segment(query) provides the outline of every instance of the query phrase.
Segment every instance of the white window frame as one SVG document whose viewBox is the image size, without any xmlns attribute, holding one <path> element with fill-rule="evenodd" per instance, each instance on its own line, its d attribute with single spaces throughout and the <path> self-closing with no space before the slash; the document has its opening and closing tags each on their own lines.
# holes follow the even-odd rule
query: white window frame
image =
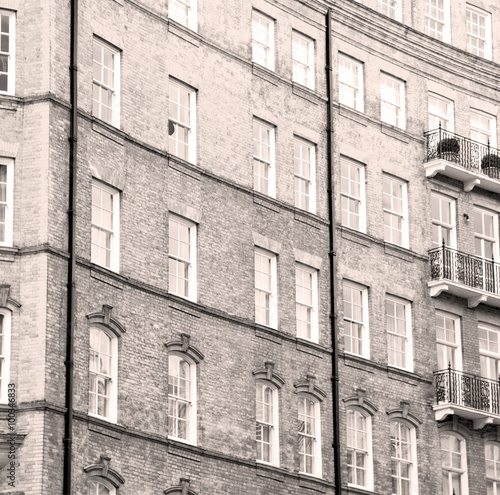
<svg viewBox="0 0 500 495">
<path fill-rule="evenodd" d="M 315 58 L 314 40 L 307 36 L 293 29 L 292 34 L 292 81 L 307 87 L 312 90 L 314 90 L 315 84 L 315 68 L 314 64 Z M 306 60 L 301 60 L 297 53 L 298 46 L 297 45 L 297 41 L 300 46 L 305 45 Z M 303 67 L 305 71 L 305 80 L 301 77 L 300 73 L 296 70 L 297 66 Z"/>
<path fill-rule="evenodd" d="M 276 254 L 270 252 L 260 248 L 256 247 L 254 256 L 256 261 L 257 255 L 262 257 L 270 262 L 270 291 L 257 285 L 257 266 L 256 263 L 254 269 L 255 273 L 255 320 L 257 324 L 268 326 L 272 328 L 277 328 L 278 321 L 277 308 L 277 258 Z M 267 294 L 269 298 L 269 323 L 258 321 L 257 296 L 258 292 Z"/>
<path fill-rule="evenodd" d="M 388 366 L 413 372 L 413 354 L 412 329 L 411 302 L 394 296 L 387 295 L 385 305 L 385 315 L 387 339 L 388 361 Z M 399 333 L 395 330 L 391 331 L 389 329 L 389 317 L 387 309 L 387 304 L 399 305 L 404 307 L 405 317 L 404 323 L 405 325 L 405 335 Z M 400 366 L 396 364 L 395 354 L 391 356 L 391 351 L 396 352 L 396 348 L 392 348 L 390 345 L 390 337 L 391 335 L 398 339 L 403 337 L 405 346 L 404 354 L 405 362 L 404 366 Z M 394 313 L 394 319 L 397 320 L 397 309 Z"/>
<path fill-rule="evenodd" d="M 193 445 L 197 445 L 197 365 L 189 356 L 180 352 L 174 351 L 169 353 L 168 358 L 168 365 L 169 369 L 168 380 L 168 393 L 169 401 L 167 407 L 167 411 L 169 426 L 168 437 L 179 441 Z M 178 378 L 178 375 L 170 375 L 170 370 L 174 360 L 178 362 L 185 361 L 189 366 L 189 396 L 187 399 L 170 393 L 170 385 L 171 378 Z M 179 399 L 187 404 L 186 408 L 187 412 L 186 416 L 188 424 L 186 430 L 186 438 L 179 437 L 178 435 L 170 435 L 171 418 L 175 416 L 170 415 L 170 399 L 177 401 Z"/>
<path fill-rule="evenodd" d="M 500 443 L 493 441 L 487 441 L 485 444 L 485 460 L 486 470 L 487 492 L 490 493 L 490 483 L 492 489 L 491 491 L 492 495 L 500 495 L 500 461 L 497 460 L 500 453 Z M 489 471 L 493 471 L 493 475 L 489 474 Z M 489 469 L 490 466 L 493 469 Z"/>
<path fill-rule="evenodd" d="M 500 369 L 500 327 L 480 322 L 478 324 L 478 335 L 480 330 L 487 332 L 487 339 L 482 339 L 478 336 L 478 342 L 480 361 L 480 373 L 483 378 L 489 379 L 495 381 L 499 381 Z M 481 348 L 481 341 L 486 341 L 488 349 Z M 491 350 L 490 342 L 497 345 L 497 351 Z M 489 337 L 491 333 L 496 335 L 496 342 L 492 341 Z M 494 374 L 491 371 L 491 364 L 492 360 L 495 368 Z"/>
<path fill-rule="evenodd" d="M 397 456 L 391 456 L 391 460 L 399 465 L 404 462 L 410 464 L 410 488 L 409 493 L 412 495 L 418 495 L 418 477 L 417 456 L 416 433 L 415 427 L 407 421 L 401 418 L 391 420 L 390 426 L 391 430 L 391 445 L 392 443 L 392 439 L 398 437 L 393 437 L 393 426 L 399 423 L 400 427 L 394 426 L 394 428 L 398 428 L 400 433 L 401 426 L 409 429 L 410 442 L 410 446 L 409 450 L 410 454 L 410 459 L 404 459 L 401 455 Z M 402 495 L 398 488 L 398 492 L 392 495 Z M 401 436 L 399 436 L 400 440 L 396 443 L 401 443 Z M 391 478 L 394 477 L 391 468 Z M 399 479 L 403 478 L 400 476 L 395 476 Z M 400 475 L 401 471 L 399 468 L 398 472 Z"/>
<path fill-rule="evenodd" d="M 391 186 L 391 194 L 386 194 L 383 189 L 383 197 L 388 196 L 390 204 L 388 207 L 383 207 L 384 217 L 384 241 L 407 248 L 409 247 L 408 210 L 408 205 L 407 182 L 387 174 L 383 174 L 383 181 L 389 181 Z M 402 213 L 394 209 L 394 204 L 399 198 L 394 195 L 394 188 L 397 186 L 401 186 L 401 191 Z M 392 220 L 390 225 L 386 223 L 386 215 L 390 215 L 390 218 L 397 217 L 401 218 L 401 230 L 393 227 Z M 393 231 L 401 232 L 402 244 L 395 242 L 393 232 Z"/>
<path fill-rule="evenodd" d="M 316 192 L 315 149 L 315 145 L 301 138 L 294 136 L 294 201 L 295 207 L 308 211 L 314 214 L 316 213 Z M 309 177 L 304 172 L 304 164 L 309 164 Z M 308 186 L 304 188 L 308 190 L 308 194 L 304 193 L 300 185 Z M 299 149 L 299 153 L 297 153 L 297 146 Z M 308 154 L 308 158 L 303 158 Z"/>
<path fill-rule="evenodd" d="M 480 57 L 490 60 L 492 59 L 492 45 L 491 14 L 470 4 L 466 4 L 466 19 L 467 41 L 466 51 Z M 484 29 L 485 31 L 484 38 L 479 35 L 479 33 L 473 34 L 470 30 L 471 24 L 470 19 L 470 15 L 473 15 L 483 17 L 485 24 Z M 484 48 L 483 50 L 484 54 L 477 53 L 472 49 L 471 38 L 475 38 L 480 41 L 484 42 Z"/>
<path fill-rule="evenodd" d="M 170 265 L 169 268 L 169 292 L 183 298 L 196 302 L 197 298 L 197 224 L 183 217 L 170 213 L 169 214 L 169 249 L 168 258 L 188 265 L 188 271 L 187 282 L 188 286 L 187 295 L 178 292 L 171 287 L 171 276 L 175 276 L 170 273 Z M 179 254 L 173 254 L 170 243 L 173 240 L 179 241 L 179 239 L 173 238 L 171 230 L 173 221 L 189 229 L 188 235 L 189 237 L 189 259 L 184 258 Z"/>
<path fill-rule="evenodd" d="M 481 244 L 481 253 L 475 253 L 475 255 L 491 262 L 491 257 L 484 257 L 485 252 L 484 242 L 490 242 L 493 244 L 492 249 L 493 256 L 495 261 L 499 262 L 499 237 L 498 212 L 486 209 L 475 205 L 473 208 L 474 216 L 474 241 L 480 240 Z M 484 233 L 485 217 L 489 216 L 492 220 L 493 226 L 493 236 L 489 236 L 483 233 L 478 232 L 477 217 L 478 213 L 481 217 L 481 228 Z"/>
<path fill-rule="evenodd" d="M 299 429 L 298 433 L 299 441 L 299 472 L 305 474 L 320 477 L 322 476 L 321 440 L 320 404 L 319 401 L 314 398 L 309 394 L 300 393 L 298 397 L 298 413 Z M 310 455 L 312 458 L 312 463 L 311 470 L 302 469 L 306 464 L 305 459 L 307 455 L 304 451 L 305 438 L 310 438 L 312 443 L 312 451 Z M 310 418 L 313 425 L 312 429 L 315 431 L 309 433 L 301 432 L 302 423 L 307 423 L 301 420 L 302 415 L 305 419 Z M 313 411 L 314 417 L 308 416 L 305 407 L 304 401 L 309 402 L 313 404 Z M 300 411 L 300 404 L 301 400 L 304 405 L 304 409 L 305 413 L 301 415 Z"/>
<path fill-rule="evenodd" d="M 343 285 L 344 330 L 344 344 L 346 349 L 345 352 L 351 354 L 358 355 L 367 359 L 370 359 L 370 340 L 369 323 L 368 300 L 368 288 L 359 284 L 350 281 L 344 280 Z M 353 306 L 352 297 L 353 290 L 361 293 L 361 308 L 362 320 L 356 320 L 353 315 L 346 316 L 346 304 L 350 303 Z M 361 347 L 361 352 L 355 352 L 351 342 L 350 349 L 352 350 L 347 350 L 347 343 L 352 340 L 353 336 L 350 334 L 348 335 L 346 331 L 346 325 L 356 324 L 361 326 L 361 336 L 359 344 Z M 351 301 L 346 301 L 347 291 L 350 291 Z"/>
<path fill-rule="evenodd" d="M 252 62 L 262 66 L 272 71 L 275 69 L 274 50 L 274 19 L 256 10 L 252 10 Z M 259 41 L 255 26 L 257 23 L 266 26 L 267 44 L 260 40 Z M 257 53 L 257 47 L 263 47 L 266 55 L 265 60 L 261 60 Z"/>
<path fill-rule="evenodd" d="M 382 14 L 387 16 L 400 22 L 402 22 L 402 0 L 378 0 L 378 11 Z"/>
<path fill-rule="evenodd" d="M 442 441 L 443 437 L 455 437 L 460 443 L 460 453 L 463 463 L 460 469 L 447 467 L 445 468 L 441 462 L 441 471 L 448 473 L 448 481 L 453 473 L 458 474 L 460 483 L 460 495 L 468 495 L 469 491 L 468 492 L 467 459 L 466 439 L 455 433 L 450 431 L 440 433 L 440 445 L 441 459 L 443 459 Z M 452 485 L 449 485 L 450 489 L 447 494 L 445 491 L 443 486 L 442 495 L 452 495 L 453 491 Z M 450 452 L 448 449 L 446 452 Z"/>
<path fill-rule="evenodd" d="M 437 347 L 436 351 L 438 356 L 438 372 L 447 369 L 451 361 L 451 368 L 458 371 L 462 371 L 462 354 L 461 339 L 460 318 L 459 316 L 441 311 L 436 311 L 436 343 Z M 451 342 L 446 335 L 449 331 L 446 327 L 447 322 L 453 324 L 453 332 L 455 337 L 455 341 Z M 450 349 L 453 356 L 453 362 L 445 357 L 449 354 L 446 348 Z M 441 327 L 444 333 L 444 338 L 440 338 L 438 335 L 438 329 Z M 438 326 L 438 318 L 443 318 L 444 327 Z M 439 365 L 440 360 L 442 361 L 444 366 Z M 441 359 L 439 356 L 441 353 Z"/>
<path fill-rule="evenodd" d="M 196 150 L 196 90 L 171 77 L 169 80 L 169 104 L 168 143 L 169 153 L 174 156 L 187 161 L 192 164 L 196 164 L 197 157 Z M 183 91 L 188 94 L 189 108 L 189 123 L 184 122 L 179 118 L 180 110 L 179 112 L 180 102 L 172 99 L 174 90 L 178 92 Z M 183 143 L 187 146 L 187 155 L 184 159 L 176 149 L 172 149 L 174 144 L 177 149 L 177 143 L 183 142 L 179 139 L 170 137 L 176 133 L 178 128 L 184 129 L 187 133 L 187 143 Z M 177 115 L 171 115 L 171 111 L 174 106 L 177 110 Z"/>
<path fill-rule="evenodd" d="M 254 117 L 253 122 L 252 136 L 254 153 L 253 158 L 254 191 L 274 198 L 276 195 L 276 185 L 275 146 L 275 127 L 271 124 L 265 122 L 259 119 Z M 266 160 L 262 155 L 262 148 L 266 145 L 262 138 L 262 133 L 267 131 L 269 140 L 269 160 Z M 255 168 L 261 166 L 267 167 L 268 177 L 260 174 L 260 168 Z M 267 193 L 261 185 L 262 180 L 267 180 Z M 255 139 L 256 129 L 258 129 L 259 139 Z M 257 146 L 259 150 L 259 154 L 255 154 L 255 149 Z"/>
<path fill-rule="evenodd" d="M 100 491 L 97 489 L 95 490 L 91 486 L 90 484 L 92 483 L 103 486 L 109 491 L 109 495 L 116 495 L 116 489 L 111 483 L 104 479 L 100 477 L 91 477 L 93 478 L 89 478 L 87 485 L 88 486 L 88 490 L 87 494 L 90 495 L 99 495 Z M 94 487 L 98 488 L 98 486 Z"/>
<path fill-rule="evenodd" d="M 356 464 L 349 464 L 349 457 L 347 458 L 348 474 L 347 482 L 349 486 L 357 487 L 369 490 L 374 490 L 373 461 L 372 438 L 372 416 L 360 407 L 348 407 L 346 411 L 346 432 L 347 438 L 346 443 L 348 455 L 350 450 L 355 459 L 358 454 L 364 455 L 365 477 L 364 484 L 358 483 L 357 468 L 360 469 Z M 365 433 L 366 437 L 366 444 L 364 448 L 358 444 L 352 445 L 350 440 L 359 439 L 359 432 L 356 415 L 363 417 L 365 422 L 365 431 L 360 433 Z M 350 468 L 354 468 L 354 483 L 349 482 L 349 472 Z M 354 417 L 354 424 L 351 423 L 350 416 L 350 412 Z"/>
<path fill-rule="evenodd" d="M 344 54 L 339 52 L 338 57 L 338 72 L 339 94 L 339 103 L 346 106 L 354 109 L 360 112 L 364 112 L 364 90 L 363 67 L 363 62 L 357 60 Z M 349 93 L 352 92 L 352 97 L 353 101 L 350 101 L 350 95 L 345 93 Z"/>
<path fill-rule="evenodd" d="M 105 263 L 100 263 L 99 256 L 96 260 L 91 253 L 91 260 L 92 262 L 116 272 L 119 272 L 119 241 L 120 233 L 119 229 L 120 223 L 120 192 L 117 190 L 97 180 L 93 179 L 92 182 L 92 203 L 91 207 L 93 211 L 94 204 L 93 203 L 94 189 L 98 189 L 103 192 L 111 195 L 113 211 L 112 230 L 107 229 L 100 224 L 95 223 L 91 220 L 92 229 L 105 232 L 111 235 L 110 262 L 109 266 Z M 94 244 L 91 240 L 91 245 L 97 245 L 99 250 L 100 244 Z M 101 204 L 99 209 L 103 209 Z"/>
<path fill-rule="evenodd" d="M 440 241 L 438 242 L 434 239 L 434 235 L 432 235 L 432 241 L 433 247 L 441 247 L 444 238 L 442 234 L 443 230 L 449 230 L 449 243 L 444 243 L 449 247 L 455 249 L 457 245 L 456 236 L 456 199 L 446 196 L 433 191 L 431 193 L 431 202 L 438 201 L 440 218 L 434 218 L 433 213 L 433 208 L 431 207 L 432 224 L 433 230 L 435 226 L 439 234 Z M 443 214 L 443 203 L 448 203 L 450 207 L 450 224 L 442 220 Z"/>
<path fill-rule="evenodd" d="M 89 402 L 89 416 L 97 417 L 112 423 L 117 423 L 117 397 L 118 375 L 118 339 L 115 334 L 106 328 L 99 325 L 93 325 L 89 330 Z M 111 357 L 110 373 L 108 376 L 110 386 L 109 401 L 109 415 L 105 416 L 99 415 L 98 412 L 90 412 L 90 395 L 92 392 L 90 388 L 90 374 L 100 375 L 104 374 L 90 370 L 90 357 L 92 350 L 90 339 L 90 334 L 93 330 L 100 332 L 110 338 L 110 359 Z M 96 407 L 98 406 L 98 402 L 96 402 Z"/>
<path fill-rule="evenodd" d="M 16 34 L 16 12 L 8 10 L 0 9 L 0 15 L 9 16 L 9 52 L 0 52 L 0 54 L 8 57 L 7 61 L 8 65 L 7 78 L 7 90 L 0 90 L 0 94 L 15 95 L 15 70 Z"/>
<path fill-rule="evenodd" d="M 450 4 L 449 0 L 426 0 L 425 5 L 425 20 L 424 33 L 435 39 L 448 43 L 450 43 L 450 26 L 451 22 L 450 17 Z M 442 10 L 442 18 L 441 20 L 437 14 L 437 10 Z M 442 31 L 436 28 L 437 24 L 442 24 Z M 440 2 L 442 2 L 443 8 L 438 7 Z M 431 23 L 436 24 L 431 30 Z"/>
<path fill-rule="evenodd" d="M 296 273 L 296 316 L 297 336 L 303 339 L 310 340 L 317 343 L 318 341 L 318 270 L 300 263 L 295 263 Z M 300 291 L 298 278 L 299 272 L 302 272 L 308 276 L 311 283 L 311 299 L 310 303 L 300 299 L 299 295 Z M 299 317 L 300 308 L 306 308 L 310 313 L 310 336 L 302 334 L 304 333 L 300 331 L 301 326 L 300 322 L 304 323 Z M 306 291 L 309 288 L 305 287 Z"/>
<path fill-rule="evenodd" d="M 0 404 L 8 404 L 8 387 L 10 376 L 10 365 L 11 343 L 12 315 L 11 311 L 6 308 L 0 307 L 0 316 L 3 317 L 0 329 L 2 337 L 3 349 L 0 345 L 0 360 L 4 360 L 0 370 L 3 376 L 0 375 Z"/>
<path fill-rule="evenodd" d="M 351 229 L 366 233 L 366 211 L 365 188 L 365 166 L 348 158 L 341 157 L 341 203 L 342 225 Z M 352 169 L 359 170 L 359 197 L 352 191 L 357 181 L 353 179 Z M 352 225 L 351 218 L 353 215 L 359 217 L 359 229 Z M 348 206 L 354 204 L 358 209 L 358 213 L 351 211 Z M 346 221 L 343 220 L 346 216 Z M 345 167 L 348 167 L 346 171 Z"/>
<path fill-rule="evenodd" d="M 381 121 L 385 123 L 399 128 L 405 130 L 406 126 L 405 105 L 405 82 L 393 76 L 383 72 L 380 72 L 380 91 Z M 394 95 L 394 98 L 388 98 L 390 94 Z M 390 89 L 392 85 L 394 90 Z"/>
<path fill-rule="evenodd" d="M 454 102 L 437 94 L 429 92 L 428 95 L 428 105 L 429 127 L 430 131 L 439 129 L 439 123 L 442 129 L 450 132 L 454 132 Z M 446 110 L 444 112 L 440 110 L 439 106 L 445 106 Z M 433 98 L 436 101 L 435 105 L 432 105 Z"/>
<path fill-rule="evenodd" d="M 169 18 L 195 32 L 197 31 L 197 0 L 168 0 L 168 16 Z M 180 8 L 184 5 L 188 12 L 184 19 L 180 17 L 179 13 L 176 10 L 176 8 Z"/>
<path fill-rule="evenodd" d="M 0 157 L 0 165 L 6 166 L 6 201 L 1 203 L 6 209 L 5 222 L 5 237 L 2 241 L 0 237 L 0 246 L 13 247 L 13 216 L 14 204 L 13 200 L 14 192 L 14 160 L 8 158 Z"/>
<path fill-rule="evenodd" d="M 270 426 L 270 460 L 268 461 L 262 459 L 259 450 L 259 442 L 256 436 L 256 443 L 257 451 L 256 462 L 270 465 L 279 466 L 280 462 L 279 429 L 279 389 L 271 382 L 264 380 L 256 380 L 256 402 L 255 406 L 256 416 L 256 426 Z M 259 389 L 263 389 L 265 387 L 269 388 L 272 392 L 272 423 L 257 419 L 257 413 L 258 403 L 260 403 L 259 396 Z"/>
<path fill-rule="evenodd" d="M 114 82 L 113 87 L 107 85 L 102 81 L 96 80 L 93 76 L 93 90 L 95 85 L 106 90 L 112 92 L 111 121 L 106 120 L 102 118 L 102 104 L 100 97 L 97 103 L 99 108 L 97 116 L 94 112 L 94 102 L 96 102 L 93 98 L 93 116 L 105 122 L 118 128 L 120 127 L 120 67 L 121 51 L 102 40 L 95 37 L 93 39 L 93 49 L 97 44 L 102 50 L 106 50 L 113 55 L 113 62 Z M 97 62 L 93 59 L 93 64 Z"/>
<path fill-rule="evenodd" d="M 497 142 L 496 117 L 476 109 L 470 109 L 470 123 L 471 139 L 484 145 L 484 149 L 485 151 L 489 140 L 490 147 L 496 148 Z M 479 124 L 482 120 L 488 122 L 489 130 L 473 121 L 473 116 L 477 117 Z M 484 135 L 485 139 L 482 139 L 481 136 L 473 136 L 475 132 L 480 135 Z"/>
</svg>

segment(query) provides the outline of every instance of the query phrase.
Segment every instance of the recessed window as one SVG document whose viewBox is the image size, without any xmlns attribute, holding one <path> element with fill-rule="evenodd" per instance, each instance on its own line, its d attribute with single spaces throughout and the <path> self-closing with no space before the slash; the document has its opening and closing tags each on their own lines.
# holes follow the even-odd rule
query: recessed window
<svg viewBox="0 0 500 495">
<path fill-rule="evenodd" d="M 168 123 L 169 131 L 169 151 L 172 155 L 192 163 L 196 162 L 196 107 L 196 95 L 194 90 L 176 81 L 170 79 L 169 84 L 169 119 Z"/>
<path fill-rule="evenodd" d="M 89 481 L 88 486 L 88 495 L 115 495 L 116 491 L 114 487 L 109 483 L 102 481 Z"/>
<path fill-rule="evenodd" d="M 168 16 L 175 21 L 188 28 L 196 32 L 197 26 L 197 0 L 168 0 Z"/>
<path fill-rule="evenodd" d="M 0 403 L 8 403 L 8 387 L 10 371 L 10 352 L 11 330 L 11 312 L 5 308 L 0 308 Z"/>
<path fill-rule="evenodd" d="M 407 495 L 416 493 L 417 480 L 416 473 L 416 437 L 414 428 L 401 421 L 391 421 L 391 463 L 392 495 Z"/>
<path fill-rule="evenodd" d="M 441 434 L 441 452 L 442 474 L 442 495 L 465 494 L 467 489 L 467 470 L 466 447 L 465 440 L 455 434 L 450 433 L 448 434 Z"/>
<path fill-rule="evenodd" d="M 197 297 L 196 276 L 196 224 L 186 219 L 170 214 L 169 221 L 169 292 L 188 299 L 195 301 Z"/>
<path fill-rule="evenodd" d="M 278 407 L 278 390 L 269 383 L 264 381 L 258 381 L 256 384 L 256 432 L 257 460 L 263 462 L 276 465 L 279 465 L 279 448 Z"/>
<path fill-rule="evenodd" d="M 487 442 L 485 446 L 486 476 L 487 480 L 487 491 L 488 495 L 500 495 L 500 444 L 497 442 Z"/>
<path fill-rule="evenodd" d="M 413 369 L 412 342 L 411 321 L 411 306 L 409 302 L 398 298 L 390 297 L 386 297 L 385 309 L 388 351 L 388 365 L 412 371 Z"/>
<path fill-rule="evenodd" d="M 92 327 L 90 330 L 90 350 L 89 373 L 89 414 L 105 419 L 109 421 L 116 422 L 117 371 L 117 338 L 110 333 L 99 328 Z"/>
<path fill-rule="evenodd" d="M 341 157 L 341 198 L 342 220 L 342 225 L 361 232 L 366 232 L 365 195 L 365 167 L 357 162 Z"/>
<path fill-rule="evenodd" d="M 442 246 L 443 242 L 446 246 L 454 248 L 456 247 L 456 209 L 455 200 L 434 192 L 431 195 L 432 230 L 432 239 L 433 247 Z"/>
<path fill-rule="evenodd" d="M 321 455 L 320 432 L 320 420 L 319 416 L 320 410 L 319 403 L 308 396 L 302 395 L 298 397 L 298 414 L 299 428 L 298 432 L 299 442 L 299 471 L 305 473 L 317 476 L 321 476 Z"/>
<path fill-rule="evenodd" d="M 441 41 L 450 42 L 450 11 L 449 0 L 426 0 L 425 7 L 425 33 L 430 36 Z"/>
<path fill-rule="evenodd" d="M 297 336 L 306 339 L 318 342 L 318 307 L 317 284 L 317 270 L 301 264 L 296 264 L 296 314 Z"/>
<path fill-rule="evenodd" d="M 485 145 L 489 145 L 492 147 L 496 147 L 496 119 L 494 116 L 475 110 L 470 110 L 470 121 L 471 139 Z"/>
<path fill-rule="evenodd" d="M 292 48 L 293 70 L 293 81 L 303 85 L 311 89 L 314 89 L 314 41 L 303 34 L 293 31 L 292 34 Z"/>
<path fill-rule="evenodd" d="M 408 224 L 407 201 L 407 183 L 388 175 L 384 175 L 383 180 L 383 201 L 384 223 L 384 241 L 404 247 L 408 247 Z"/>
<path fill-rule="evenodd" d="M 498 213 L 478 207 L 474 207 L 474 214 L 473 218 L 474 222 L 474 235 L 475 255 L 486 260 L 498 260 Z"/>
<path fill-rule="evenodd" d="M 436 331 L 437 353 L 438 370 L 444 370 L 451 366 L 451 369 L 461 371 L 462 367 L 461 345 L 460 324 L 460 320 L 457 316 L 442 312 L 436 312 Z"/>
<path fill-rule="evenodd" d="M 92 186 L 92 216 L 91 239 L 91 261 L 95 263 L 115 271 L 119 270 L 119 192 L 116 190 L 97 181 L 93 181 Z"/>
<path fill-rule="evenodd" d="M 268 69 L 274 70 L 274 20 L 256 11 L 252 11 L 252 61 Z"/>
<path fill-rule="evenodd" d="M 120 113 L 119 115 L 120 103 L 119 93 L 120 87 L 120 52 L 113 47 L 99 40 L 94 39 L 93 48 L 93 115 L 109 124 L 119 127 L 120 123 Z"/>
<path fill-rule="evenodd" d="M 256 323 L 275 328 L 277 327 L 277 283 L 276 260 L 276 255 L 260 249 L 256 249 L 255 254 L 255 319 Z"/>
<path fill-rule="evenodd" d="M 437 130 L 441 125 L 441 129 L 453 132 L 454 128 L 454 120 L 453 101 L 447 99 L 439 95 L 438 95 L 429 92 L 428 102 L 429 130 Z"/>
<path fill-rule="evenodd" d="M 348 478 L 347 480 L 349 485 L 361 487 L 369 490 L 373 488 L 373 470 L 372 447 L 371 416 L 363 413 L 356 408 L 349 408 L 346 413 L 347 433 L 347 466 Z"/>
<path fill-rule="evenodd" d="M 13 246 L 13 188 L 14 174 L 14 162 L 13 160 L 0 157 L 0 246 Z"/>
<path fill-rule="evenodd" d="M 0 10 L 0 93 L 9 94 L 14 94 L 15 90 L 15 17 L 16 19 L 15 12 L 3 10 Z"/>
<path fill-rule="evenodd" d="M 295 207 L 314 213 L 316 212 L 315 175 L 315 147 L 308 142 L 298 138 L 294 138 L 294 191 Z"/>
<path fill-rule="evenodd" d="M 402 11 L 401 4 L 402 0 L 378 0 L 378 8 L 379 12 L 393 19 L 400 21 L 402 20 Z"/>
<path fill-rule="evenodd" d="M 405 83 L 402 81 L 386 74 L 381 73 L 381 118 L 382 122 L 392 125 L 401 129 L 405 129 Z"/>
<path fill-rule="evenodd" d="M 253 123 L 253 154 L 254 176 L 254 190 L 263 194 L 273 197 L 275 196 L 275 131 L 274 127 L 254 118 Z"/>
<path fill-rule="evenodd" d="M 338 59 L 339 94 L 339 103 L 340 103 L 363 113 L 364 108 L 363 95 L 363 63 L 341 54 L 339 54 Z"/>
<path fill-rule="evenodd" d="M 345 281 L 343 284 L 344 336 L 345 351 L 354 354 L 367 358 L 370 356 L 369 341 L 368 314 L 368 291 L 366 287 L 350 282 Z"/>
<path fill-rule="evenodd" d="M 481 376 L 485 378 L 497 381 L 500 373 L 500 328 L 495 326 L 482 323 L 478 325 L 480 361 L 480 366 Z"/>
<path fill-rule="evenodd" d="M 467 31 L 467 51 L 475 55 L 491 60 L 492 55 L 491 38 L 491 14 L 472 6 L 468 5 L 466 9 L 467 23 L 466 21 Z"/>
</svg>

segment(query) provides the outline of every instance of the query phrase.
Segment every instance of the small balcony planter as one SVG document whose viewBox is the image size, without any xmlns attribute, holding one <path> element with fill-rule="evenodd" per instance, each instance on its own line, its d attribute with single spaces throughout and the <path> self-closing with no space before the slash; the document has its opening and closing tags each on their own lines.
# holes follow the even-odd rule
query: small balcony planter
<svg viewBox="0 0 500 495">
<path fill-rule="evenodd" d="M 451 138 L 445 138 L 439 141 L 437 148 L 438 156 L 442 157 L 449 161 L 456 162 L 460 161 L 459 160 L 460 144 L 457 138 L 449 137 Z"/>
<path fill-rule="evenodd" d="M 484 156 L 481 161 L 481 170 L 483 174 L 487 175 L 491 178 L 500 179 L 500 156 L 491 153 Z"/>
</svg>

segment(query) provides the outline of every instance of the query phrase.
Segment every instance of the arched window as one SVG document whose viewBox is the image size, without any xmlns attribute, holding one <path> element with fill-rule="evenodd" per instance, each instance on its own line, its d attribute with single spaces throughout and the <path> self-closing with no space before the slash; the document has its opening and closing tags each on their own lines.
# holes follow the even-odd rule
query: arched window
<svg viewBox="0 0 500 495">
<path fill-rule="evenodd" d="M 349 485 L 357 486 L 372 490 L 373 482 L 372 440 L 371 423 L 371 416 L 361 409 L 352 407 L 347 410 L 346 420 L 347 432 L 347 453 L 348 481 Z"/>
<path fill-rule="evenodd" d="M 307 395 L 303 394 L 298 397 L 299 443 L 299 471 L 305 473 L 321 477 L 321 441 L 320 418 L 320 405 L 318 401 Z"/>
<path fill-rule="evenodd" d="M 278 398 L 278 390 L 272 383 L 258 380 L 256 384 L 256 430 L 257 460 L 275 465 L 279 465 L 279 453 Z"/>
<path fill-rule="evenodd" d="M 443 490 L 442 491 L 443 495 L 466 495 L 467 479 L 466 444 L 464 439 L 456 434 L 451 432 L 441 433 L 440 439 L 441 443 L 442 475 Z"/>
<path fill-rule="evenodd" d="M 496 442 L 487 442 L 485 446 L 486 475 L 487 481 L 487 495 L 500 495 L 500 444 Z"/>
<path fill-rule="evenodd" d="M 416 458 L 416 437 L 415 428 L 402 420 L 396 420 L 391 422 L 390 428 L 391 444 L 391 461 L 392 493 L 395 495 L 405 495 L 417 493 Z"/>
<path fill-rule="evenodd" d="M 116 495 L 116 490 L 110 483 L 103 480 L 98 480 L 94 479 L 89 481 L 88 486 L 88 495 Z"/>
</svg>

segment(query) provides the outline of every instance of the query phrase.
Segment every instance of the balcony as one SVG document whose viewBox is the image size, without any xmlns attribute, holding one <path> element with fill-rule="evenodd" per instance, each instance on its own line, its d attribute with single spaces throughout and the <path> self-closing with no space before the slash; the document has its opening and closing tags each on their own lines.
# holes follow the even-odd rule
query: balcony
<svg viewBox="0 0 500 495">
<path fill-rule="evenodd" d="M 445 292 L 467 299 L 469 308 L 473 308 L 481 303 L 500 308 L 500 263 L 463 253 L 443 245 L 444 246 L 429 251 L 431 267 L 431 280 L 428 284 L 431 297 L 436 297 Z"/>
<path fill-rule="evenodd" d="M 426 154 L 424 168 L 428 178 L 434 177 L 438 173 L 462 181 L 466 192 L 470 191 L 476 186 L 493 192 L 500 193 L 500 151 L 487 145 L 472 140 L 445 130 L 441 128 L 426 132 L 424 136 L 426 141 Z"/>
<path fill-rule="evenodd" d="M 440 421 L 453 414 L 464 418 L 473 420 L 474 428 L 479 430 L 488 424 L 500 424 L 500 382 L 453 370 L 450 365 L 448 369 L 435 372 L 437 405 L 433 406 L 436 421 Z"/>
</svg>

